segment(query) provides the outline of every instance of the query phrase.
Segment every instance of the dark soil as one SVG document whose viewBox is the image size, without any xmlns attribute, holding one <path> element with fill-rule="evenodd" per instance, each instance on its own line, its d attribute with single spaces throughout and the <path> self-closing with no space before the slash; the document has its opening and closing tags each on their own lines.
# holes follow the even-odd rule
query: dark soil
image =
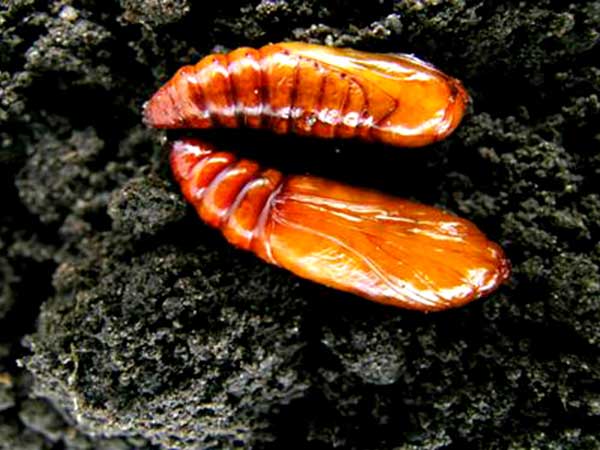
<svg viewBox="0 0 600 450">
<path fill-rule="evenodd" d="M 188 0 L 3 0 L 0 7 L 0 181 L 3 212 L 0 218 L 0 449 L 254 448 L 259 449 L 599 449 L 600 440 L 600 2 L 457 0 L 275 0 L 195 2 Z M 292 39 L 375 51 L 414 53 L 462 80 L 473 98 L 472 110 L 454 136 L 432 147 L 411 151 L 351 142 L 323 142 L 232 131 L 215 137 L 287 172 L 309 172 L 380 189 L 442 207 L 468 218 L 504 247 L 515 268 L 510 282 L 489 297 L 454 311 L 427 315 L 381 306 L 305 281 L 230 247 L 218 233 L 205 227 L 184 202 L 169 174 L 161 135 L 141 124 L 141 105 L 180 66 L 213 52 Z"/>
</svg>

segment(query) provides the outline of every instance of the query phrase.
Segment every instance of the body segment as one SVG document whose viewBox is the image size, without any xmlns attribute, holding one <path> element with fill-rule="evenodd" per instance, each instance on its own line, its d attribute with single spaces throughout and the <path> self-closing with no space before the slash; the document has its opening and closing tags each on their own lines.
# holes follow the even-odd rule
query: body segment
<svg viewBox="0 0 600 450">
<path fill-rule="evenodd" d="M 459 81 L 448 76 L 429 65 L 409 55 L 378 54 L 300 43 L 280 43 L 265 46 L 259 49 L 241 48 L 227 54 L 208 55 L 193 66 L 185 66 L 152 97 L 145 107 L 145 120 L 151 126 L 161 128 L 190 128 L 235 127 L 266 128 L 278 133 L 293 133 L 325 138 L 358 138 L 397 146 L 412 147 L 426 145 L 444 138 L 454 130 L 463 116 L 469 97 Z"/>
<path fill-rule="evenodd" d="M 255 162 L 237 159 L 232 153 L 216 151 L 212 146 L 188 138 L 171 143 L 171 166 L 185 196 L 206 223 L 221 230 L 228 241 L 240 248 L 252 251 L 267 262 L 283 267 L 302 277 L 385 304 L 425 311 L 434 311 L 460 306 L 490 292 L 500 285 L 509 275 L 509 264 L 501 249 L 485 237 L 473 224 L 438 209 L 368 190 L 310 176 L 285 176 L 276 170 L 260 168 Z"/>
</svg>

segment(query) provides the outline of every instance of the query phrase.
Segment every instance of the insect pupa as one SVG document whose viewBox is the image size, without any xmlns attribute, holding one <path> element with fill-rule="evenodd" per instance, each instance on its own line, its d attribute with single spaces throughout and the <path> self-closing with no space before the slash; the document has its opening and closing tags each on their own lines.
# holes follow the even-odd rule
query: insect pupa
<svg viewBox="0 0 600 450">
<path fill-rule="evenodd" d="M 215 54 L 207 56 L 194 65 L 182 67 L 145 105 L 144 116 L 148 126 L 167 129 L 184 128 L 243 127 L 268 129 L 280 134 L 289 133 L 324 138 L 355 138 L 403 147 L 415 147 L 427 145 L 445 138 L 457 127 L 463 116 L 469 97 L 461 83 L 413 56 L 404 54 L 380 54 L 294 42 L 267 45 L 259 49 L 243 47 L 226 54 Z"/>
<path fill-rule="evenodd" d="M 510 275 L 510 265 L 501 248 L 490 240 L 472 223 L 438 209 L 373 191 L 312 176 L 284 175 L 276 170 L 263 168 L 255 162 L 237 158 L 233 153 L 219 151 L 212 146 L 195 139 L 181 139 L 170 143 L 170 162 L 174 176 L 187 200 L 192 204 L 203 221 L 220 230 L 228 241 L 239 248 L 251 251 L 267 262 L 284 268 L 301 277 L 384 304 L 423 311 L 438 311 L 463 305 L 496 289 Z"/>
</svg>

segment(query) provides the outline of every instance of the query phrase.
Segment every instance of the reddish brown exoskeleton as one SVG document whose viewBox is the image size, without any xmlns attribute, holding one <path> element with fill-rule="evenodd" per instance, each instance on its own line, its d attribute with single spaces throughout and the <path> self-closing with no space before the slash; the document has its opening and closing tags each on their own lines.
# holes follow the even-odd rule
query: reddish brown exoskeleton
<svg viewBox="0 0 600 450">
<path fill-rule="evenodd" d="M 287 269 L 302 277 L 385 304 L 424 311 L 435 311 L 460 306 L 494 290 L 509 276 L 510 266 L 501 248 L 489 240 L 472 223 L 435 208 L 372 191 L 311 176 L 285 176 L 273 169 L 263 169 L 255 162 L 237 158 L 233 153 L 216 151 L 212 146 L 193 139 L 171 142 L 171 167 L 184 195 L 206 223 L 221 230 L 227 240 L 237 247 L 251 251 L 266 261 Z"/>
<path fill-rule="evenodd" d="M 171 143 L 171 166 L 184 194 L 206 223 L 221 230 L 229 242 L 300 276 L 382 303 L 425 311 L 433 311 L 460 306 L 495 289 L 509 276 L 510 266 L 501 249 L 485 237 L 472 223 L 431 207 L 363 189 L 311 176 L 286 176 L 247 160 L 238 160 L 233 153 L 221 152 L 197 140 L 185 139 Z M 406 147 L 423 146 L 447 137 L 461 121 L 469 98 L 461 83 L 412 56 L 375 54 L 300 43 L 280 43 L 256 49 L 241 48 L 227 54 L 209 55 L 193 66 L 182 67 L 144 106 L 145 123 L 158 128 L 188 128 L 237 127 L 266 128 L 278 133 L 293 133 L 325 138 L 355 138 Z"/>
<path fill-rule="evenodd" d="M 260 49 L 240 48 L 226 54 L 216 54 L 205 57 L 195 65 L 182 67 L 146 104 L 144 114 L 147 125 L 159 128 L 193 128 L 234 127 L 267 128 L 277 133 L 293 133 L 323 138 L 356 138 L 404 147 L 423 146 L 442 139 L 449 135 L 462 119 L 469 96 L 459 81 L 444 74 L 430 65 L 410 55 L 379 54 L 295 42 L 266 45 Z"/>
</svg>

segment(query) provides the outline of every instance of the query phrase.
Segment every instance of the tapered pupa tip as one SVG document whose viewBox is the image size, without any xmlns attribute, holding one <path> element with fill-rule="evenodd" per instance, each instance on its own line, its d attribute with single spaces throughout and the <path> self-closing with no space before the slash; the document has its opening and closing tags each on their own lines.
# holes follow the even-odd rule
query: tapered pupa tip
<svg viewBox="0 0 600 450">
<path fill-rule="evenodd" d="M 472 287 L 472 293 L 462 298 L 457 300 L 447 307 L 453 308 L 462 306 L 472 301 L 488 295 L 496 290 L 510 278 L 511 272 L 511 265 L 509 260 L 500 246 L 493 242 L 487 240 L 487 249 L 482 254 L 483 257 L 487 252 L 486 263 L 481 262 L 481 268 L 486 267 L 486 269 L 475 276 L 469 281 Z"/>
<path fill-rule="evenodd" d="M 146 126 L 156 128 L 176 128 L 180 121 L 179 110 L 168 90 L 173 88 L 168 84 L 159 89 L 143 106 L 143 120 Z"/>
<path fill-rule="evenodd" d="M 438 291 L 438 297 L 434 302 L 422 304 L 414 304 L 407 307 L 427 312 L 432 312 L 461 307 L 476 300 L 487 296 L 496 290 L 510 278 L 511 272 L 511 265 L 503 250 L 495 243 L 486 239 L 482 242 L 471 242 L 480 248 L 479 254 L 475 253 L 472 259 L 464 262 L 464 267 L 452 265 L 453 269 L 461 271 L 461 278 L 456 284 L 455 289 L 442 289 Z M 455 291 L 451 296 L 445 293 Z"/>
<path fill-rule="evenodd" d="M 493 245 L 497 263 L 496 269 L 492 281 L 484 288 L 480 289 L 480 296 L 484 296 L 487 295 L 496 289 L 510 278 L 512 271 L 512 267 L 510 261 L 505 254 L 501 247 L 494 243 Z"/>
<path fill-rule="evenodd" d="M 470 286 L 470 292 L 449 302 L 445 302 L 431 309 L 432 310 L 439 310 L 459 307 L 490 294 L 496 290 L 510 278 L 511 272 L 511 265 L 509 260 L 501 247 L 497 244 L 487 239 L 481 233 L 482 240 L 478 242 L 474 241 L 470 244 L 480 248 L 478 256 L 473 258 L 472 266 L 464 266 L 465 276 L 464 280 L 466 286 Z"/>
</svg>

